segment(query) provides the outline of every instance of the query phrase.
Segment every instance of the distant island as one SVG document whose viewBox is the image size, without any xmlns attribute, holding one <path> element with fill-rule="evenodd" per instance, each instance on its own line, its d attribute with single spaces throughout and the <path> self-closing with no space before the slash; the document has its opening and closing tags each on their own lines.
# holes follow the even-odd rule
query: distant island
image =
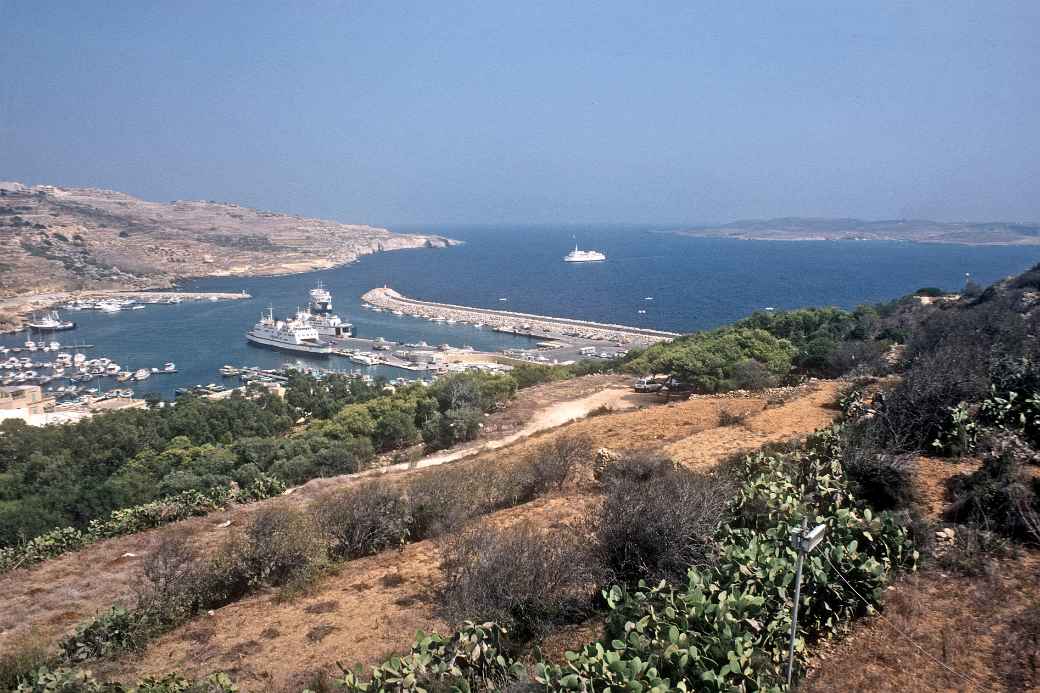
<svg viewBox="0 0 1040 693">
<path fill-rule="evenodd" d="M 84 290 L 162 288 L 171 286 L 177 279 L 208 276 L 248 276 L 284 274 L 324 269 L 354 261 L 364 255 L 387 250 L 422 247 L 443 247 L 457 243 L 439 235 L 399 234 L 386 229 L 252 209 L 235 204 L 209 201 L 148 202 L 121 192 L 93 188 L 28 186 L 15 182 L 0 182 L 0 298 L 42 293 Z"/>
<path fill-rule="evenodd" d="M 807 240 L 839 240 L 904 241 L 920 243 L 941 243 L 975 245 L 1040 245 L 1040 223 L 978 222 L 939 222 L 927 220 L 890 220 L 870 221 L 848 218 L 822 218 L 784 217 L 764 220 L 742 220 L 719 225 L 698 226 L 677 231 L 681 235 L 752 240 L 802 241 Z"/>
</svg>

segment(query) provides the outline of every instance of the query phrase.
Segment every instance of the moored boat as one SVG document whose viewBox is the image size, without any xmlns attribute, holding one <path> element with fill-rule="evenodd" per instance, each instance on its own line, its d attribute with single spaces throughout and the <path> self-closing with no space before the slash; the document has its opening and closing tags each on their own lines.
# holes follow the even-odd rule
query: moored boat
<svg viewBox="0 0 1040 693">
<path fill-rule="evenodd" d="M 298 319 L 286 320 L 275 320 L 272 308 L 266 314 L 262 314 L 260 320 L 246 335 L 247 340 L 255 344 L 292 352 L 304 353 L 320 356 L 326 356 L 332 354 L 332 345 L 320 339 L 317 329 L 306 321 Z"/>
</svg>

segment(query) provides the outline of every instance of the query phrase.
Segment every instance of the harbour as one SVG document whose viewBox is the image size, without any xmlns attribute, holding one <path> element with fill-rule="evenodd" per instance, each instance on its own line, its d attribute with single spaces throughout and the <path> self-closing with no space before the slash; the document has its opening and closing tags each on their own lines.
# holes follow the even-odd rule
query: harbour
<svg viewBox="0 0 1040 693">
<path fill-rule="evenodd" d="M 53 381 L 47 385 L 133 391 L 134 398 L 155 397 L 173 401 L 178 389 L 225 384 L 218 371 L 223 364 L 277 371 L 287 366 L 323 369 L 387 379 L 431 379 L 440 371 L 480 367 L 489 369 L 525 363 L 564 363 L 585 358 L 607 358 L 687 330 L 713 327 L 770 305 L 779 310 L 817 302 L 820 281 L 842 307 L 911 290 L 922 280 L 939 286 L 954 285 L 967 269 L 982 280 L 992 280 L 1024 263 L 1020 249 L 977 249 L 969 259 L 958 246 L 943 247 L 921 266 L 917 245 L 797 243 L 803 271 L 780 273 L 771 264 L 794 253 L 792 244 L 691 238 L 602 229 L 591 235 L 588 245 L 605 250 L 607 262 L 569 263 L 560 260 L 566 247 L 552 232 L 525 228 L 514 233 L 497 231 L 491 244 L 480 230 L 449 229 L 466 243 L 446 249 L 397 251 L 369 256 L 348 267 L 278 277 L 224 277 L 184 282 L 177 291 L 96 291 L 23 297 L 39 314 L 56 308 L 60 320 L 75 321 L 76 329 L 51 333 L 23 331 L 0 336 L 0 346 L 25 356 L 25 341 L 60 341 L 62 352 L 74 347 L 94 358 L 107 357 L 129 373 L 176 363 L 176 371 L 125 382 L 65 383 Z M 322 283 L 334 296 L 342 322 L 350 326 L 349 336 L 319 336 L 332 347 L 327 355 L 287 353 L 247 342 L 245 335 L 263 310 L 273 307 L 276 317 L 291 316 L 307 305 L 309 292 Z M 376 305 L 362 299 L 374 286 L 391 285 L 403 297 L 434 296 L 436 301 Z M 868 286 L 850 287 L 842 278 L 857 262 L 890 266 L 886 277 L 860 272 L 872 280 Z M 101 301 L 132 301 L 111 312 L 95 307 Z M 801 277 L 817 277 L 800 292 L 789 284 Z M 756 280 L 740 279 L 733 263 L 747 267 Z M 712 257 L 714 262 L 695 266 L 690 257 Z M 466 274 L 465 286 L 451 279 Z M 434 272 L 428 263 L 435 255 L 438 265 Z"/>
<path fill-rule="evenodd" d="M 419 300 L 407 297 L 388 287 L 369 290 L 361 297 L 367 304 L 380 308 L 430 320 L 456 323 L 463 322 L 531 337 L 559 339 L 579 339 L 591 342 L 610 342 L 618 346 L 645 346 L 679 337 L 678 333 L 652 329 L 501 310 L 495 310 Z"/>
</svg>

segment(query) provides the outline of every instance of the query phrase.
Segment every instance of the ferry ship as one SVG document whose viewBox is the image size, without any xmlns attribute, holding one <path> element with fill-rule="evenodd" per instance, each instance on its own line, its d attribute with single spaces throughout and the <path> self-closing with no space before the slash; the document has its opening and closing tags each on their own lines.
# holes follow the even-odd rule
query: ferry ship
<svg viewBox="0 0 1040 693">
<path fill-rule="evenodd" d="M 292 352 L 326 356 L 332 354 L 332 345 L 319 339 L 318 329 L 307 321 L 299 320 L 299 312 L 296 319 L 283 321 L 274 319 L 272 308 L 266 314 L 262 314 L 260 320 L 246 335 L 248 340 L 256 344 Z"/>
<path fill-rule="evenodd" d="M 344 321 L 333 312 L 331 293 L 319 282 L 318 286 L 310 291 L 310 300 L 307 313 L 297 313 L 297 319 L 303 319 L 316 329 L 320 337 L 333 338 L 343 338 L 352 336 L 352 324 Z"/>
<path fill-rule="evenodd" d="M 593 250 L 580 250 L 576 241 L 574 250 L 567 254 L 562 260 L 573 263 L 605 261 L 607 256 L 601 252 Z"/>
<path fill-rule="evenodd" d="M 319 282 L 318 286 L 310 291 L 310 300 L 309 309 L 311 314 L 316 315 L 330 315 L 333 313 L 331 292 L 324 288 L 323 283 Z"/>
<path fill-rule="evenodd" d="M 72 329 L 76 327 L 76 322 L 61 319 L 57 311 L 52 311 L 41 317 L 34 316 L 27 324 L 30 329 L 40 331 L 59 331 Z"/>
</svg>

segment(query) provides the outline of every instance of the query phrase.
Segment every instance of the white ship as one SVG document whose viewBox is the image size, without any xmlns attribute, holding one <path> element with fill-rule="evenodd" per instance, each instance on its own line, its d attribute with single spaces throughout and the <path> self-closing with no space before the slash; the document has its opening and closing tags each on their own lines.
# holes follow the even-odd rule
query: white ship
<svg viewBox="0 0 1040 693">
<path fill-rule="evenodd" d="M 40 331 L 56 331 L 72 329 L 76 327 L 76 322 L 61 319 L 57 311 L 52 311 L 41 317 L 36 316 L 26 324 L 30 329 Z"/>
<path fill-rule="evenodd" d="M 296 319 L 282 321 L 273 319 L 273 310 L 269 309 L 266 314 L 262 314 L 260 321 L 245 335 L 249 341 L 257 344 L 287 351 L 324 356 L 332 353 L 332 345 L 320 339 L 317 328 L 308 321 L 299 319 L 299 312 Z"/>
<path fill-rule="evenodd" d="M 352 336 L 352 324 L 341 320 L 333 311 L 331 293 L 319 282 L 318 286 L 310 291 L 310 302 L 308 308 L 309 313 L 297 313 L 297 319 L 304 319 L 317 330 L 319 336 L 326 338 L 343 338 Z"/>
<path fill-rule="evenodd" d="M 607 260 L 606 255 L 598 251 L 592 250 L 579 250 L 576 242 L 574 250 L 567 254 L 563 259 L 566 262 L 578 263 L 581 262 L 594 262 Z"/>
<path fill-rule="evenodd" d="M 333 314 L 331 293 L 319 282 L 318 286 L 310 291 L 310 298 L 309 311 L 314 315 L 329 315 Z"/>
</svg>

